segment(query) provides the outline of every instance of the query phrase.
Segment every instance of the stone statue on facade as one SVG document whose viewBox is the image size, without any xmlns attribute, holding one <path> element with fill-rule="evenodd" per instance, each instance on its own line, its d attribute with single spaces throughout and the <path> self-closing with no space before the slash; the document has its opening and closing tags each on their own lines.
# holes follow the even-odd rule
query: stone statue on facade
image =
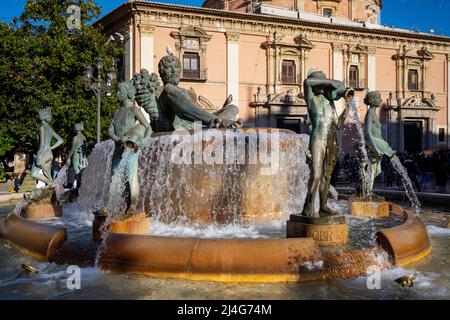
<svg viewBox="0 0 450 320">
<path fill-rule="evenodd" d="M 39 111 L 39 117 L 41 121 L 41 125 L 39 130 L 39 134 L 38 138 L 39 142 L 39 149 L 34 159 L 31 171 L 31 175 L 32 177 L 45 183 L 48 187 L 53 188 L 55 187 L 51 172 L 51 168 L 53 159 L 53 155 L 52 150 L 58 147 L 63 143 L 63 139 L 53 130 L 49 124 L 51 120 L 51 111 L 48 107 Z M 56 138 L 56 142 L 53 146 L 51 143 L 53 138 Z M 42 173 L 39 173 L 41 169 Z"/>
<path fill-rule="evenodd" d="M 108 134 L 116 143 L 115 153 L 114 153 L 112 169 L 113 175 L 116 173 L 120 162 L 125 151 L 129 153 L 127 160 L 126 177 L 129 187 L 129 202 L 127 211 L 132 212 L 136 210 L 137 200 L 139 190 L 139 186 L 137 176 L 139 149 L 143 139 L 151 135 L 152 131 L 149 123 L 140 109 L 133 105 L 135 98 L 135 88 L 131 83 L 123 82 L 118 85 L 118 99 L 122 102 L 122 106 L 117 110 L 109 127 Z"/>
<path fill-rule="evenodd" d="M 381 160 L 384 155 L 391 158 L 397 154 L 382 137 L 381 124 L 376 114 L 376 109 L 382 105 L 382 101 L 380 93 L 377 91 L 372 91 L 367 93 L 363 102 L 370 107 L 365 117 L 364 127 L 364 131 L 366 143 L 366 146 L 371 164 L 371 175 L 368 182 L 369 194 L 371 194 L 373 190 L 374 179 L 381 173 Z"/>
<path fill-rule="evenodd" d="M 348 113 L 347 107 L 342 114 L 338 116 L 334 102 L 342 98 L 349 100 L 354 96 L 354 90 L 351 88 L 346 88 L 341 81 L 327 79 L 324 73 L 320 71 L 315 71 L 310 73 L 304 82 L 305 98 L 308 109 L 308 116 L 312 126 L 310 138 L 309 149 L 311 155 L 309 187 L 304 209 L 303 216 L 314 218 L 326 217 L 332 215 L 337 215 L 335 211 L 328 207 L 327 201 L 332 173 L 336 162 L 339 151 L 338 131 L 343 125 Z"/>
<path fill-rule="evenodd" d="M 169 54 L 161 59 L 158 66 L 160 76 L 163 82 L 163 87 L 158 88 L 159 83 L 156 74 L 150 74 L 147 70 L 143 69 L 140 74 L 135 75 L 132 82 L 136 89 L 136 100 L 141 107 L 143 107 L 150 116 L 153 130 L 160 132 L 164 131 L 185 130 L 193 129 L 194 122 L 199 121 L 206 127 L 211 128 L 240 128 L 241 124 L 237 117 L 239 110 L 237 106 L 231 104 L 232 99 L 228 98 L 221 109 L 213 113 L 209 113 L 201 108 L 192 98 L 190 92 L 178 86 L 181 75 L 181 65 L 179 59 L 172 54 L 174 53 L 168 51 Z"/>
</svg>

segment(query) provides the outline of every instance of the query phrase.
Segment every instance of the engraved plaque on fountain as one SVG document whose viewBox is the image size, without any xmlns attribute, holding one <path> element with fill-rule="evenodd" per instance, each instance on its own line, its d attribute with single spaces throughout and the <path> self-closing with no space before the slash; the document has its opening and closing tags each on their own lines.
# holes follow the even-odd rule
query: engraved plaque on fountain
<svg viewBox="0 0 450 320">
<path fill-rule="evenodd" d="M 16 153 L 14 156 L 14 173 L 19 174 L 21 174 L 24 170 L 25 172 L 26 164 L 26 154 L 24 153 Z"/>
</svg>

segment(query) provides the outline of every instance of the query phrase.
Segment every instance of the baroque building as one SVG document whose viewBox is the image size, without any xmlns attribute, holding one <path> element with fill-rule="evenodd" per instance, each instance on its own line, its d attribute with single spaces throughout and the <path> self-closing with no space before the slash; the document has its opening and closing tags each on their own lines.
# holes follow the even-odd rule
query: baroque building
<svg viewBox="0 0 450 320">
<path fill-rule="evenodd" d="M 286 128 L 301 133 L 308 132 L 307 110 L 303 95 L 303 82 L 310 70 L 322 70 L 329 77 L 339 80 L 356 89 L 361 102 L 359 110 L 363 120 L 367 108 L 362 102 L 367 90 L 379 90 L 385 102 L 380 112 L 385 137 L 396 150 L 413 152 L 440 147 L 450 147 L 450 82 L 450 38 L 428 33 L 415 32 L 381 25 L 382 0 L 206 0 L 202 7 L 184 6 L 143 1 L 130 1 L 115 9 L 97 22 L 107 35 L 121 34 L 126 53 L 121 64 L 122 77 L 127 80 L 142 68 L 157 73 L 157 65 L 169 45 L 182 62 L 182 86 L 195 92 L 200 106 L 210 111 L 217 109 L 231 93 L 240 110 L 240 115 L 246 126 L 264 126 Z M 352 141 L 344 135 L 342 141 L 346 151 L 353 151 Z M 339 112 L 344 106 L 338 103 Z"/>
</svg>

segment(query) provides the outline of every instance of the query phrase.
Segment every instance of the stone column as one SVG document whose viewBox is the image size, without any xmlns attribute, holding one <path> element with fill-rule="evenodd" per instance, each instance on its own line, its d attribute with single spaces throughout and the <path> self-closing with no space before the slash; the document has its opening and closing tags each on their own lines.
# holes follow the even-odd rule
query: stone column
<svg viewBox="0 0 450 320">
<path fill-rule="evenodd" d="M 404 120 L 402 116 L 401 111 L 399 111 L 398 114 L 398 151 L 403 153 L 405 151 L 404 142 Z"/>
<path fill-rule="evenodd" d="M 239 100 L 239 46 L 238 42 L 239 38 L 239 34 L 226 32 L 227 46 L 227 96 L 231 94 L 233 95 L 233 101 L 237 104 Z"/>
<path fill-rule="evenodd" d="M 125 62 L 125 80 L 128 81 L 132 79 L 134 67 L 133 64 L 133 56 L 134 52 L 133 47 L 133 25 L 129 23 L 128 30 L 128 31 L 125 36 L 125 58 L 124 56 Z"/>
<path fill-rule="evenodd" d="M 156 27 L 149 25 L 140 25 L 140 40 L 141 44 L 140 49 L 140 58 L 141 64 L 140 68 L 147 69 L 150 73 L 154 72 L 154 40 L 153 33 Z"/>
<path fill-rule="evenodd" d="M 309 62 L 308 64 L 309 56 L 309 50 L 303 49 L 301 49 L 301 78 L 299 79 L 300 91 L 302 93 L 304 93 L 304 87 L 303 89 L 304 82 L 307 77 L 307 74 L 309 70 Z"/>
<path fill-rule="evenodd" d="M 343 49 L 343 45 L 341 44 L 332 44 L 333 52 L 333 70 L 331 78 L 342 81 L 344 80 L 344 66 Z M 343 109 L 342 101 L 337 101 L 335 103 L 338 113 L 341 113 Z"/>
<path fill-rule="evenodd" d="M 447 54 L 447 145 L 450 149 L 450 54 Z"/>
<path fill-rule="evenodd" d="M 367 63 L 367 82 L 368 90 L 371 91 L 375 91 L 376 89 L 376 58 L 375 53 L 376 49 L 374 48 L 369 48 Z"/>
</svg>

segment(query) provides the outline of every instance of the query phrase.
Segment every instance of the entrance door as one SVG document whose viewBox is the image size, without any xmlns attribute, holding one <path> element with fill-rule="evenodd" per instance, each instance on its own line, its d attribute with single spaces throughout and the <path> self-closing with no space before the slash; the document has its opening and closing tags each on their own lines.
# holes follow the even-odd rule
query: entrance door
<svg viewBox="0 0 450 320">
<path fill-rule="evenodd" d="M 423 125 L 421 121 L 404 121 L 404 141 L 405 149 L 409 154 L 413 153 L 417 153 L 423 151 L 422 140 L 423 142 Z"/>
</svg>

